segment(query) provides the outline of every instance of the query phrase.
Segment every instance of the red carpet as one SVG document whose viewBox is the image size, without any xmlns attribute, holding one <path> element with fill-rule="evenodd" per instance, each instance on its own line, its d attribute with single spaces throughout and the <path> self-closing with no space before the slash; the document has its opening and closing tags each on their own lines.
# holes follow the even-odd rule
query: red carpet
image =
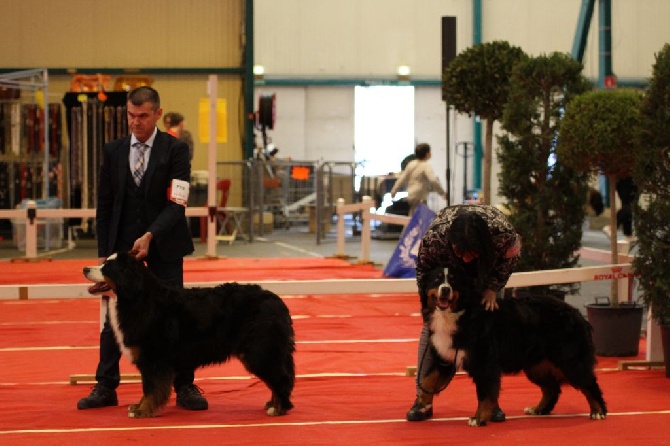
<svg viewBox="0 0 670 446">
<path fill-rule="evenodd" d="M 402 444 L 546 444 L 550 445 L 637 444 L 670 444 L 670 382 L 662 370 L 617 370 L 618 360 L 631 358 L 599 358 L 597 374 L 610 412 L 605 421 L 590 421 L 584 397 L 572 388 L 566 388 L 552 416 L 534 417 L 523 415 L 523 408 L 538 401 L 540 392 L 522 376 L 504 376 L 501 403 L 509 421 L 482 428 L 467 427 L 467 420 L 476 410 L 475 388 L 468 376 L 458 375 L 447 389 L 435 399 L 435 419 L 422 423 L 409 423 L 403 419 L 414 398 L 414 379 L 404 376 L 406 367 L 416 365 L 417 339 L 421 325 L 416 294 L 283 296 L 294 318 L 297 346 L 296 359 L 297 379 L 293 399 L 295 407 L 287 416 L 275 418 L 266 416 L 262 407 L 270 392 L 237 361 L 196 371 L 196 383 L 203 389 L 210 405 L 209 410 L 195 413 L 175 408 L 174 397 L 158 418 L 141 420 L 127 418 L 127 406 L 140 400 L 140 383 L 123 383 L 118 390 L 120 407 L 76 411 L 76 401 L 89 392 L 90 384 L 69 385 L 71 374 L 93 374 L 98 357 L 99 303 L 98 298 L 14 300 L 0 300 L 0 444 L 63 445 L 75 444 L 100 446 L 127 443 L 158 444 L 276 444 L 299 445 Z M 342 259 L 227 259 L 211 261 L 187 259 L 186 281 L 275 280 L 338 278 L 380 278 L 380 271 L 366 265 L 351 265 Z M 84 283 L 81 267 L 94 264 L 96 259 L 48 262 L 4 264 L 0 283 Z M 124 359 L 121 364 L 122 373 L 135 373 L 135 368 Z M 637 359 L 643 359 L 645 343 L 641 341 L 641 349 Z"/>
<path fill-rule="evenodd" d="M 670 382 L 660 370 L 616 371 L 617 358 L 599 358 L 598 375 L 610 413 L 606 421 L 589 421 L 585 398 L 573 389 L 566 387 L 553 416 L 531 417 L 523 415 L 523 408 L 538 401 L 540 392 L 522 376 L 504 376 L 501 403 L 509 421 L 482 428 L 467 427 L 466 421 L 476 408 L 475 388 L 469 378 L 460 374 L 436 400 L 434 421 L 408 424 L 403 418 L 413 399 L 414 379 L 403 376 L 406 366 L 415 364 L 417 337 L 420 325 L 416 295 L 328 295 L 320 296 L 284 296 L 294 319 L 297 341 L 296 366 L 298 375 L 293 400 L 296 407 L 286 417 L 268 418 L 261 407 L 270 394 L 263 384 L 246 373 L 238 361 L 197 371 L 196 377 L 211 405 L 208 411 L 194 413 L 175 408 L 174 397 L 158 418 L 145 420 L 127 419 L 127 405 L 138 401 L 141 391 L 139 383 L 124 383 L 119 389 L 119 407 L 85 411 L 75 410 L 76 401 L 89 392 L 89 384 L 68 385 L 70 374 L 93 373 L 97 360 L 98 302 L 97 298 L 48 300 L 0 301 L 0 444 L 89 444 L 98 446 L 134 442 L 146 444 L 404 444 L 567 444 L 663 444 L 670 441 Z M 134 373 L 134 368 L 123 359 L 122 372 Z"/>
<path fill-rule="evenodd" d="M 277 280 L 307 280 L 344 278 L 349 279 L 382 278 L 382 271 L 369 264 L 352 264 L 346 260 L 334 258 L 233 258 L 206 260 L 189 258 L 184 261 L 185 282 Z M 83 267 L 97 264 L 97 259 L 74 259 L 66 260 L 31 262 L 3 263 L 0 278 L 0 285 L 59 283 L 60 284 L 87 283 L 82 274 Z"/>
</svg>

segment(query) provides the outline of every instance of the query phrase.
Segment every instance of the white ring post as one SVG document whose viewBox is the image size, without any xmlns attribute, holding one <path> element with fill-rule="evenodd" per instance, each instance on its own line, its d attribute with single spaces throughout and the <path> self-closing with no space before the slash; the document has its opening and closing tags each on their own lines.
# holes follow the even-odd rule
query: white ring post
<svg viewBox="0 0 670 446">
<path fill-rule="evenodd" d="M 620 298 L 620 302 L 624 295 L 626 297 L 626 301 L 630 302 L 632 298 L 632 292 L 633 278 L 624 278 L 617 280 L 618 288 L 618 295 Z M 619 255 L 628 255 L 630 248 L 630 243 L 626 241 L 617 241 L 617 248 Z"/>
<path fill-rule="evenodd" d="M 26 202 L 26 216 L 27 216 L 25 224 L 25 240 L 26 258 L 37 258 L 37 228 L 36 203 L 33 199 Z M 31 214 L 35 217 L 33 219 L 29 218 Z"/>
<path fill-rule="evenodd" d="M 337 250 L 335 254 L 336 257 L 345 257 L 345 233 L 344 216 L 344 212 L 342 212 L 342 208 L 346 201 L 342 198 L 337 198 L 337 213 L 338 217 L 337 226 Z"/>
<path fill-rule="evenodd" d="M 209 99 L 209 133 L 208 156 L 208 210 L 217 206 L 216 201 L 216 185 L 218 181 L 216 168 L 217 150 L 217 107 L 218 85 L 218 75 L 208 75 L 207 91 Z M 216 229 L 217 221 L 216 217 L 208 214 L 207 221 L 207 257 L 212 258 L 217 258 L 217 250 Z"/>
<path fill-rule="evenodd" d="M 361 213 L 362 217 L 361 244 L 361 255 L 358 263 L 370 263 L 371 227 L 370 229 L 371 217 L 370 209 L 374 203 L 372 197 L 368 196 L 364 196 L 362 200 L 363 206 Z"/>
</svg>

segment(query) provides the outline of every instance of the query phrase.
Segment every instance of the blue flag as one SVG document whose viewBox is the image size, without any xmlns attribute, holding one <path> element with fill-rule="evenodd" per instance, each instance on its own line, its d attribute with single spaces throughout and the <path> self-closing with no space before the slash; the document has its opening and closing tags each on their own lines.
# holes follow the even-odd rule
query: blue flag
<svg viewBox="0 0 670 446">
<path fill-rule="evenodd" d="M 403 232 L 396 248 L 383 273 L 384 277 L 408 278 L 412 278 L 416 277 L 415 270 L 419 245 L 425 233 L 436 214 L 423 204 L 419 204 L 416 208 L 409 222 Z"/>
</svg>

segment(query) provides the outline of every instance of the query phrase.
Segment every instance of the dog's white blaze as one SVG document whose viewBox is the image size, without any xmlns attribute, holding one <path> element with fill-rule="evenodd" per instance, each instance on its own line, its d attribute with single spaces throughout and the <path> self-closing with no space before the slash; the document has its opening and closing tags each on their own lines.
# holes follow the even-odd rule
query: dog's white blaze
<svg viewBox="0 0 670 446">
<path fill-rule="evenodd" d="M 108 308 L 110 323 L 114 333 L 114 335 L 122 353 L 132 362 L 135 362 L 129 349 L 124 345 L 123 340 L 123 333 L 119 325 L 117 307 L 116 309 L 117 299 L 108 299 Z"/>
<path fill-rule="evenodd" d="M 430 326 L 432 334 L 431 339 L 432 344 L 440 356 L 445 360 L 454 363 L 457 369 L 462 369 L 462 365 L 465 357 L 465 352 L 455 350 L 452 345 L 452 337 L 457 328 L 457 322 L 462 313 L 454 313 L 449 310 L 444 310 L 436 309 L 431 316 Z"/>
<path fill-rule="evenodd" d="M 93 282 L 100 282 L 104 281 L 104 277 L 102 274 L 101 270 L 101 266 L 90 266 L 92 267 L 87 267 L 85 275 L 85 277 L 89 280 Z"/>
</svg>

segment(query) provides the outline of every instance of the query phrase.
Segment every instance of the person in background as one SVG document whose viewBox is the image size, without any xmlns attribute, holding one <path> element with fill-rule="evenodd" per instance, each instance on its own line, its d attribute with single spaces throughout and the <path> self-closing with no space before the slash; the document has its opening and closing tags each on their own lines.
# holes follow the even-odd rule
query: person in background
<svg viewBox="0 0 670 446">
<path fill-rule="evenodd" d="M 127 98 L 127 116 L 130 135 L 106 144 L 103 150 L 103 160 L 100 170 L 96 214 L 97 247 L 100 264 L 114 252 L 128 252 L 145 261 L 149 269 L 167 285 L 183 288 L 183 258 L 195 250 L 185 215 L 184 197 L 174 193 L 171 185 L 188 183 L 190 179 L 190 164 L 186 143 L 157 129 L 156 125 L 162 114 L 158 92 L 151 87 L 143 86 L 130 91 Z M 107 315 L 100 336 L 100 354 L 96 374 L 96 383 L 89 395 L 79 400 L 77 406 L 79 410 L 118 405 L 116 390 L 120 382 L 119 362 L 121 354 Z M 177 406 L 190 410 L 206 410 L 209 404 L 194 383 L 194 371 L 179 371 L 174 378 Z M 95 285 L 91 292 L 105 292 L 103 283 Z"/>
<path fill-rule="evenodd" d="M 617 231 L 620 226 L 626 241 L 631 242 L 635 240 L 633 233 L 633 224 L 632 205 L 638 197 L 638 190 L 631 176 L 626 176 L 617 180 L 615 185 L 617 193 L 621 202 L 621 206 L 616 215 Z M 604 233 L 610 238 L 612 230 L 609 224 L 602 228 Z"/>
<path fill-rule="evenodd" d="M 416 158 L 410 161 L 402 172 L 392 188 L 390 193 L 392 197 L 407 184 L 407 199 L 410 207 L 409 214 L 411 216 L 419 203 L 426 203 L 429 192 L 437 192 L 446 199 L 446 194 L 428 161 L 431 157 L 431 149 L 429 144 L 421 143 L 415 147 L 415 154 Z"/>
<path fill-rule="evenodd" d="M 192 160 L 194 153 L 194 140 L 192 134 L 184 128 L 184 117 L 182 114 L 174 112 L 169 112 L 164 115 L 163 121 L 166 131 L 166 132 L 183 141 L 187 144 L 189 151 L 189 159 Z"/>
<path fill-rule="evenodd" d="M 433 397 L 440 389 L 422 389 L 420 384 L 435 364 L 436 358 L 429 347 L 430 333 L 429 325 L 430 313 L 426 287 L 434 269 L 448 269 L 449 276 L 454 278 L 453 288 L 458 290 L 458 286 L 471 286 L 482 295 L 482 305 L 490 312 L 498 309 L 497 298 L 502 292 L 513 271 L 521 252 L 521 238 L 502 212 L 493 206 L 476 204 L 462 204 L 443 208 L 436 216 L 423 237 L 419 247 L 416 264 L 416 278 L 421 304 L 423 323 L 418 349 L 418 362 L 416 378 L 416 398 L 412 407 L 406 414 L 407 421 L 423 421 L 433 416 Z M 504 412 L 498 407 L 493 410 L 492 421 L 498 422 L 506 420 Z M 447 385 L 457 370 L 453 365 L 453 372 L 447 380 Z"/>
</svg>

